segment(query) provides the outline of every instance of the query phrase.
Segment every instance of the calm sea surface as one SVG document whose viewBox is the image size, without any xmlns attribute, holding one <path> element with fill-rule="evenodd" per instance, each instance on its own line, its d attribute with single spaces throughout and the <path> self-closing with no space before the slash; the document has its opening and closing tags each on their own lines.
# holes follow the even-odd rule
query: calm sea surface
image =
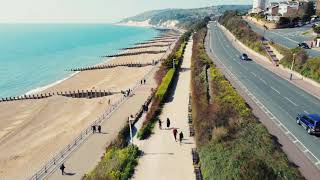
<svg viewBox="0 0 320 180">
<path fill-rule="evenodd" d="M 120 48 L 128 47 L 138 42 L 146 40 L 158 35 L 156 30 L 148 28 L 119 26 L 106 24 L 0 24 L 0 97 L 14 96 L 21 95 L 31 90 L 39 88 L 58 81 L 71 75 L 71 72 L 64 71 L 67 69 L 97 64 L 103 62 L 100 56 L 112 54 L 118 52 Z"/>
</svg>

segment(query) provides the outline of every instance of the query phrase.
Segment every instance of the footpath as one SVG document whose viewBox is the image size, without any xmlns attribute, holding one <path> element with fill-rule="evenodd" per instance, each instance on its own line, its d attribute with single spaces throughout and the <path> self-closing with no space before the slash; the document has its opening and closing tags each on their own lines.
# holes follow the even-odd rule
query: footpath
<svg viewBox="0 0 320 180">
<path fill-rule="evenodd" d="M 148 180 L 152 179 L 163 180 L 171 179 L 180 180 L 193 180 L 195 177 L 191 152 L 195 145 L 193 138 L 189 136 L 188 113 L 188 106 L 190 89 L 191 71 L 190 69 L 191 65 L 191 58 L 193 42 L 191 39 L 186 48 L 183 62 L 177 83 L 171 99 L 164 105 L 162 113 L 160 116 L 162 123 L 162 129 L 159 128 L 158 123 L 156 124 L 153 135 L 149 139 L 141 141 L 135 137 L 134 142 L 143 153 L 132 179 L 141 180 Z M 180 145 L 179 141 L 175 141 L 173 134 L 173 128 L 177 128 L 178 134 L 183 131 L 184 137 Z M 166 128 L 166 120 L 168 117 L 171 121 L 170 128 Z"/>
<path fill-rule="evenodd" d="M 267 57 L 263 56 L 252 50 L 243 44 L 238 40 L 235 41 L 235 36 L 229 32 L 226 28 L 218 24 L 218 26 L 226 36 L 232 43 L 236 48 L 245 53 L 246 53 L 255 60 L 255 62 L 259 64 L 266 69 L 274 73 L 280 77 L 288 81 L 294 85 L 302 89 L 319 99 L 320 99 L 320 84 L 312 81 L 307 78 L 303 77 L 298 73 L 289 69 L 281 67 L 277 67 L 273 64 L 270 61 Z M 289 81 L 290 74 L 292 73 L 293 75 L 293 79 Z"/>
</svg>

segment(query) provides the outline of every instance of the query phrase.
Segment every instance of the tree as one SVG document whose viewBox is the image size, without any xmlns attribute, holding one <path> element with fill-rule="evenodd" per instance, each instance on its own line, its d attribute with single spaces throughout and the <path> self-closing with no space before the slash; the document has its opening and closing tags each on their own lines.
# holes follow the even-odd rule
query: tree
<svg viewBox="0 0 320 180">
<path fill-rule="evenodd" d="M 310 17 L 316 14 L 316 11 L 315 6 L 313 1 L 309 1 L 307 4 L 307 5 L 306 9 L 305 14 L 308 19 L 308 21 L 312 18 Z"/>
<path fill-rule="evenodd" d="M 320 26 L 319 25 L 314 27 L 313 28 L 314 32 L 318 34 L 320 34 Z"/>
<path fill-rule="evenodd" d="M 285 17 L 280 17 L 278 24 L 281 25 L 286 25 L 291 23 L 289 22 L 291 22 L 289 18 Z"/>
</svg>

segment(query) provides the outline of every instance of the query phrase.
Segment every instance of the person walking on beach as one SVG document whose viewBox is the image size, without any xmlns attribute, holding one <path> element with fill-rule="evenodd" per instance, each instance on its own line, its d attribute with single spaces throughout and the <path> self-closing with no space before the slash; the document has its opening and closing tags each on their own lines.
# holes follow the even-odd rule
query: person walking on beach
<svg viewBox="0 0 320 180">
<path fill-rule="evenodd" d="M 63 162 L 60 167 L 60 169 L 63 176 L 65 173 L 64 171 L 65 167 Z"/>
<path fill-rule="evenodd" d="M 101 133 L 101 125 L 99 125 L 98 128 L 98 132 Z"/>
<path fill-rule="evenodd" d="M 174 128 L 173 131 L 173 133 L 175 141 L 176 141 L 177 134 L 178 132 L 176 128 Z"/>
<path fill-rule="evenodd" d="M 180 143 L 180 145 L 183 139 L 183 132 L 181 131 L 179 135 L 179 139 Z"/>
<path fill-rule="evenodd" d="M 92 126 L 93 133 L 97 132 L 96 131 L 96 127 L 97 126 L 93 125 Z"/>
<path fill-rule="evenodd" d="M 141 80 L 140 82 L 142 86 L 143 82 L 143 81 Z"/>
<path fill-rule="evenodd" d="M 144 84 L 146 84 L 146 79 L 144 79 Z"/>
<path fill-rule="evenodd" d="M 158 122 L 159 124 L 159 129 L 162 129 L 162 122 L 159 118 Z"/>
<path fill-rule="evenodd" d="M 170 124 L 170 119 L 168 117 L 166 123 L 167 123 L 167 127 L 169 130 Z"/>
</svg>

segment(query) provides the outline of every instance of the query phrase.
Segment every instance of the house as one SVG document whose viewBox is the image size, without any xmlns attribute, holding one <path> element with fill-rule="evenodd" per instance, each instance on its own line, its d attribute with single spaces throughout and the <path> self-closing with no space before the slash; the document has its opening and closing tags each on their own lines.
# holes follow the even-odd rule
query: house
<svg viewBox="0 0 320 180">
<path fill-rule="evenodd" d="M 267 6 L 265 14 L 266 14 L 267 18 L 267 20 L 271 21 L 275 21 L 275 22 L 279 21 L 280 17 L 286 17 L 290 18 L 301 17 L 306 13 L 307 8 L 308 4 L 307 6 L 308 1 L 306 0 L 298 0 L 296 1 L 291 1 L 273 2 L 271 3 Z"/>
</svg>

